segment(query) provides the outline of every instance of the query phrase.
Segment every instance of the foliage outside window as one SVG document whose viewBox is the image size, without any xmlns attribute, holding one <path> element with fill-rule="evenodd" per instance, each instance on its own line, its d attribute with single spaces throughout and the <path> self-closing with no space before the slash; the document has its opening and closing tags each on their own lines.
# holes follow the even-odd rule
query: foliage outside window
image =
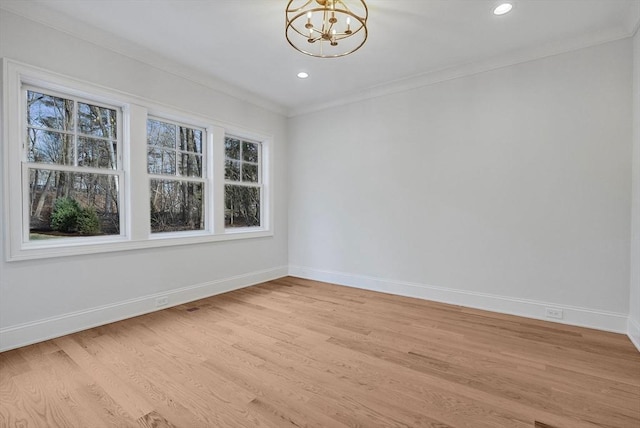
<svg viewBox="0 0 640 428">
<path fill-rule="evenodd" d="M 261 227 L 261 202 L 263 190 L 262 186 L 261 143 L 230 136 L 225 136 L 225 227 L 229 228 L 252 227 Z"/>
<path fill-rule="evenodd" d="M 121 230 L 120 209 L 120 197 L 121 173 L 118 158 L 121 138 L 118 134 L 119 118 L 118 109 L 73 97 L 29 87 L 26 91 L 26 170 L 28 182 L 28 199 L 29 229 L 28 240 L 104 235 L 119 235 Z"/>
<path fill-rule="evenodd" d="M 150 209 L 151 231 L 155 233 L 159 232 L 192 231 L 203 230 L 205 226 L 205 180 L 203 176 L 203 130 L 167 121 L 149 118 L 147 122 L 147 168 L 150 175 Z"/>
</svg>

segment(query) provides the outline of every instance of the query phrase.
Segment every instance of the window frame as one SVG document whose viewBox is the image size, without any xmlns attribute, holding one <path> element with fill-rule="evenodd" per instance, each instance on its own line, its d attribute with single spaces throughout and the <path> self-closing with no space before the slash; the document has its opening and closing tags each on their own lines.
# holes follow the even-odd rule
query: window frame
<svg viewBox="0 0 640 428">
<path fill-rule="evenodd" d="M 211 127 L 201 123 L 191 121 L 187 118 L 178 118 L 175 113 L 156 114 L 149 111 L 147 115 L 147 122 L 153 120 L 165 123 L 178 127 L 185 127 L 202 131 L 201 144 L 202 172 L 201 177 L 195 177 L 180 175 L 178 169 L 178 154 L 185 153 L 179 149 L 177 143 L 178 136 L 176 134 L 176 145 L 175 149 L 176 157 L 176 173 L 172 175 L 166 174 L 153 174 L 148 172 L 148 157 L 146 164 L 147 169 L 148 185 L 150 189 L 151 180 L 180 181 L 203 183 L 203 190 L 204 202 L 202 206 L 204 222 L 203 229 L 176 231 L 154 232 L 150 229 L 149 234 L 149 239 L 160 239 L 184 236 L 206 236 L 211 234 L 213 230 L 211 220 L 213 209 L 211 202 L 213 195 L 211 190 L 214 178 L 211 173 L 212 165 L 210 153 L 211 149 L 210 139 Z M 147 152 L 147 157 L 149 148 L 148 135 L 145 146 Z M 150 205 L 148 215 L 150 216 Z"/>
<path fill-rule="evenodd" d="M 124 150 L 124 138 L 122 122 L 124 117 L 123 106 L 112 104 L 99 100 L 51 89 L 45 86 L 38 86 L 22 82 L 21 87 L 21 128 L 23 132 L 21 156 L 22 180 L 21 184 L 23 221 L 22 223 L 23 241 L 24 248 L 43 248 L 63 246 L 71 243 L 76 240 L 88 242 L 109 242 L 115 239 L 126 237 L 125 195 L 126 181 L 123 165 Z M 118 200 L 119 234 L 100 236 L 79 236 L 54 239 L 36 242 L 30 239 L 30 217 L 29 198 L 24 196 L 29 193 L 29 170 L 45 170 L 84 174 L 94 174 L 117 177 L 118 183 Z M 74 137 L 74 165 L 38 163 L 28 161 L 28 150 L 26 139 L 29 127 L 26 115 L 27 107 L 26 103 L 28 91 L 40 91 L 44 94 L 71 100 L 74 104 L 74 130 L 64 132 Z M 77 116 L 77 107 L 79 102 L 116 110 L 116 140 L 117 145 L 116 168 L 104 168 L 79 166 L 77 156 L 77 138 L 84 136 L 78 131 Z"/>
<path fill-rule="evenodd" d="M 2 157 L 1 192 L 5 260 L 9 262 L 27 260 L 184 245 L 191 245 L 232 240 L 270 237 L 274 235 L 273 225 L 272 152 L 273 137 L 245 129 L 204 115 L 59 74 L 3 57 L 2 62 L 2 138 L 0 152 Z M 119 154 L 123 180 L 120 187 L 120 205 L 121 226 L 120 235 L 76 237 L 67 239 L 51 240 L 47 243 L 24 242 L 25 224 L 28 232 L 29 224 L 24 214 L 28 196 L 23 198 L 24 162 L 26 155 L 26 97 L 22 97 L 23 85 L 74 97 L 121 110 L 120 128 L 122 143 Z M 203 161 L 206 166 L 203 177 L 207 182 L 205 198 L 205 230 L 150 233 L 149 176 L 147 172 L 147 153 L 146 124 L 149 117 L 164 119 L 206 130 L 206 138 L 203 137 Z M 231 135 L 262 143 L 262 176 L 261 227 L 225 229 L 224 218 L 224 135 Z"/>
<path fill-rule="evenodd" d="M 224 179 L 224 183 L 225 189 L 227 185 L 251 187 L 259 189 L 260 201 L 260 225 L 256 226 L 234 227 L 230 227 L 226 226 L 226 217 L 225 220 L 225 233 L 241 233 L 254 230 L 262 229 L 265 218 L 264 202 L 265 198 L 265 185 L 264 187 L 265 175 L 263 172 L 263 159 L 264 145 L 261 141 L 236 134 L 227 132 L 225 135 L 224 145 L 225 151 L 224 158 L 225 164 L 227 160 L 239 162 L 240 166 L 239 172 L 240 176 L 240 180 L 236 181 L 227 179 L 225 170 Z M 243 160 L 243 143 L 258 144 L 258 163 Z M 239 140 L 240 146 L 239 159 L 235 160 L 226 156 L 226 138 L 233 138 Z M 245 181 L 242 178 L 243 168 L 244 163 L 252 164 L 256 164 L 258 168 L 258 182 Z M 226 200 L 223 207 L 226 211 Z M 225 198 L 226 196 L 226 189 L 225 190 Z"/>
</svg>

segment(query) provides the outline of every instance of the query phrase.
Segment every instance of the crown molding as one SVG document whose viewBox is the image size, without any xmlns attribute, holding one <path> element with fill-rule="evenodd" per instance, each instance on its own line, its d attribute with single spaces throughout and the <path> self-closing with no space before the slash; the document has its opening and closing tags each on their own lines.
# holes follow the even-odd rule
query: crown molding
<svg viewBox="0 0 640 428">
<path fill-rule="evenodd" d="M 216 78 L 207 73 L 199 71 L 161 55 L 112 33 L 104 31 L 72 18 L 55 10 L 45 9 L 40 5 L 26 1 L 20 2 L 0 2 L 0 10 L 40 24 L 105 49 L 165 72 L 244 102 L 252 104 L 259 107 L 284 116 L 288 111 L 283 106 L 240 87 Z"/>
<path fill-rule="evenodd" d="M 408 91 L 443 82 L 520 64 L 550 57 L 623 39 L 632 37 L 634 33 L 624 27 L 618 28 L 564 40 L 528 49 L 519 50 L 485 60 L 479 61 L 422 73 L 398 80 L 370 87 L 364 90 L 358 91 L 341 98 L 294 108 L 288 111 L 288 118 L 305 115 L 328 109 Z"/>
</svg>

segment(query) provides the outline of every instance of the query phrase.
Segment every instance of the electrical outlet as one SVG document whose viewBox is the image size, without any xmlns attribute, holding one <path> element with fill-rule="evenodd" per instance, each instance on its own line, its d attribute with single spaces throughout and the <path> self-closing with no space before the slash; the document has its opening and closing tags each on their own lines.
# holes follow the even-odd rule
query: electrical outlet
<svg viewBox="0 0 640 428">
<path fill-rule="evenodd" d="M 156 300 L 156 306 L 159 307 L 163 306 L 168 305 L 168 296 L 164 296 L 160 297 L 157 297 Z"/>
<path fill-rule="evenodd" d="M 562 309 L 550 308 L 546 308 L 546 317 L 549 318 L 562 319 L 563 317 L 563 311 Z"/>
</svg>

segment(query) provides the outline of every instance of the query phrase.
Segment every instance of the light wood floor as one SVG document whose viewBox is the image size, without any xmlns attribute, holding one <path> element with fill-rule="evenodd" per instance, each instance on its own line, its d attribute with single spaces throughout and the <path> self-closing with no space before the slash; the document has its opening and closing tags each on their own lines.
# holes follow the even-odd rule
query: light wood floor
<svg viewBox="0 0 640 428">
<path fill-rule="evenodd" d="M 337 427 L 468 427 L 472 428 L 523 427 L 640 427 L 640 354 L 625 336 L 291 278 L 286 278 L 0 354 L 0 427 Z"/>
</svg>

